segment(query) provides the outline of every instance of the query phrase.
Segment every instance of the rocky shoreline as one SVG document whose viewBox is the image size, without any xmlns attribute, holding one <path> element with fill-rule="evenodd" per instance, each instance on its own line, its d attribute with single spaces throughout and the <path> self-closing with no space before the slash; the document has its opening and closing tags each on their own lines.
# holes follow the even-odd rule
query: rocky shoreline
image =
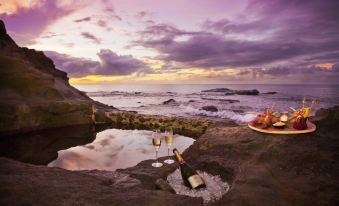
<svg viewBox="0 0 339 206">
<path fill-rule="evenodd" d="M 299 135 L 274 135 L 258 133 L 245 126 L 237 126 L 221 122 L 215 122 L 211 124 L 203 135 L 198 138 L 196 142 L 185 151 L 183 155 L 188 162 L 194 167 L 220 177 L 231 184 L 231 190 L 219 200 L 208 205 L 336 205 L 339 201 L 337 194 L 339 190 L 338 183 L 339 165 L 336 160 L 339 155 L 338 148 L 339 144 L 337 124 L 339 120 L 339 106 L 333 108 L 319 110 L 313 120 L 319 128 L 315 133 Z M 202 205 L 202 199 L 175 195 L 170 192 L 156 189 L 156 182 L 159 178 L 164 179 L 177 168 L 176 164 L 160 168 L 152 168 L 150 165 L 153 160 L 146 160 L 133 167 L 125 169 L 120 169 L 115 172 L 103 171 L 68 171 L 63 169 L 32 165 L 1 157 L 0 162 L 1 205 L 21 205 L 25 203 L 36 205 L 68 205 L 72 204 L 87 205 Z M 57 199 L 62 199 L 61 204 Z"/>
</svg>

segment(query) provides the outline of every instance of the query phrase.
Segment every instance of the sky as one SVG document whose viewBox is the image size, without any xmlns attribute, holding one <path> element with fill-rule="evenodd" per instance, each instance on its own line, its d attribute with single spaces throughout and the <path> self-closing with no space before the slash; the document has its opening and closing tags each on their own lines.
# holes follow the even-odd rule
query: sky
<svg viewBox="0 0 339 206">
<path fill-rule="evenodd" d="M 141 84 L 156 83 L 168 84 L 214 84 L 335 84 L 339 84 L 339 0 L 170 0 L 85 0 L 81 1 L 71 0 L 0 0 L 0 18 L 5 22 L 8 32 L 19 45 L 43 51 L 49 57 L 53 60 L 57 68 L 67 72 L 72 84 Z"/>
</svg>

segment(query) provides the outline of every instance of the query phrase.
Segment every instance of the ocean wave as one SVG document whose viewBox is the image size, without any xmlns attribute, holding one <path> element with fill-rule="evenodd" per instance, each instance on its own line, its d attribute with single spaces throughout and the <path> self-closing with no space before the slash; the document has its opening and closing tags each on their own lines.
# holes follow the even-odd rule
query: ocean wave
<svg viewBox="0 0 339 206">
<path fill-rule="evenodd" d="M 179 108 L 183 110 L 186 113 L 191 115 L 200 116 L 214 117 L 226 119 L 230 119 L 235 121 L 239 123 L 246 123 L 254 119 L 256 115 L 251 113 L 242 114 L 238 113 L 228 110 L 221 110 L 216 112 L 212 112 L 203 110 L 196 108 L 193 107 L 189 105 L 180 105 Z"/>
</svg>

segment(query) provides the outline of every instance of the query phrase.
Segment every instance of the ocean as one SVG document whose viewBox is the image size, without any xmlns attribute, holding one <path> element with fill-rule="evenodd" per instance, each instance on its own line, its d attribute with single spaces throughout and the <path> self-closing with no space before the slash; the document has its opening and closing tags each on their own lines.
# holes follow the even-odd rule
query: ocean
<svg viewBox="0 0 339 206">
<path fill-rule="evenodd" d="M 287 111 L 291 113 L 293 111 L 288 107 L 300 108 L 303 97 L 307 99 L 307 105 L 310 105 L 313 99 L 317 99 L 317 104 L 313 113 L 320 108 L 327 108 L 335 105 L 339 105 L 339 85 L 288 85 L 238 84 L 163 84 L 128 85 L 102 84 L 100 85 L 73 85 L 77 88 L 85 92 L 93 99 L 106 104 L 111 105 L 121 110 L 136 111 L 141 114 L 175 116 L 205 116 L 224 119 L 231 119 L 243 124 L 253 119 L 256 113 L 261 112 L 275 104 L 275 110 L 280 112 Z M 201 91 L 216 88 L 226 88 L 238 90 L 248 90 L 257 89 L 261 93 L 258 95 L 225 95 L 225 93 L 205 92 Z M 212 106 L 218 107 L 218 112 L 211 112 L 200 109 L 204 106 Z M 166 104 L 162 103 L 170 99 L 174 99 L 176 103 Z M 267 92 L 278 92 L 275 94 L 262 94 Z M 236 100 L 232 103 L 226 100 Z"/>
</svg>

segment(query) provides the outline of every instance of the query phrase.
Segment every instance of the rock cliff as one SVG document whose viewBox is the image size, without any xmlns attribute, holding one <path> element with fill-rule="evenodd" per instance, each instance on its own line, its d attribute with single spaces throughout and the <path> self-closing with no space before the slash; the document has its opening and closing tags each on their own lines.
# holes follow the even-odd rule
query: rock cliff
<svg viewBox="0 0 339 206">
<path fill-rule="evenodd" d="M 95 122 L 96 103 L 80 91 L 71 86 L 68 82 L 68 78 L 66 73 L 55 68 L 52 60 L 45 56 L 43 52 L 18 46 L 7 33 L 4 22 L 0 20 L 0 118 L 0 135 L 16 133 L 21 133 L 34 130 L 62 127 L 75 125 L 92 124 Z"/>
</svg>

